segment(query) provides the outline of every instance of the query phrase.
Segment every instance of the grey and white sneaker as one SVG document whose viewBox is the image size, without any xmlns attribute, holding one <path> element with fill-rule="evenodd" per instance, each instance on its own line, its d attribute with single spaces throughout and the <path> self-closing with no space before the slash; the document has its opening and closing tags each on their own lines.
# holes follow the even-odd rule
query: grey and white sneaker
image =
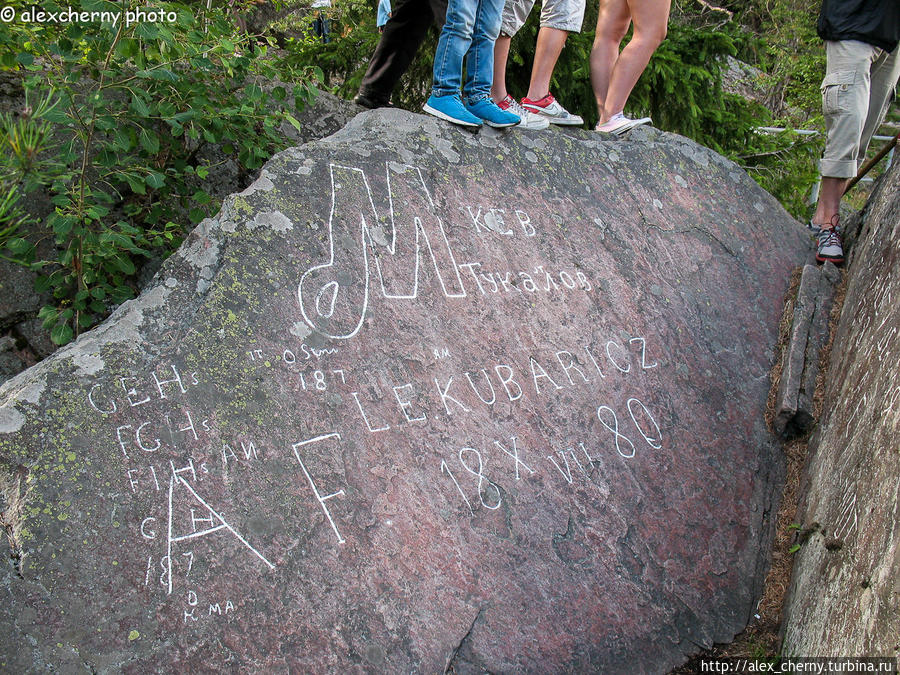
<svg viewBox="0 0 900 675">
<path fill-rule="evenodd" d="M 527 111 L 540 115 L 548 119 L 550 123 L 565 126 L 578 126 L 584 124 L 583 118 L 569 112 L 555 99 L 550 92 L 546 96 L 538 100 L 532 100 L 524 97 L 521 102 L 522 107 Z"/>
<path fill-rule="evenodd" d="M 841 237 L 836 227 L 832 226 L 822 226 L 817 236 L 817 245 L 816 260 L 822 263 L 829 261 L 836 265 L 843 263 L 844 257 Z"/>
<path fill-rule="evenodd" d="M 527 111 L 511 96 L 507 95 L 503 100 L 497 103 L 498 107 L 519 116 L 522 120 L 517 127 L 532 130 L 540 130 L 547 129 L 550 125 L 550 121 L 546 117 Z"/>
</svg>

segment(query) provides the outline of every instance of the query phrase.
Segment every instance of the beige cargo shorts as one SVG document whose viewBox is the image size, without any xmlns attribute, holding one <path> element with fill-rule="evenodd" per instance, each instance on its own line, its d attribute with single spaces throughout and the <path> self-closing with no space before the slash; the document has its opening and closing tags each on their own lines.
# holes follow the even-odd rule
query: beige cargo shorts
<svg viewBox="0 0 900 675">
<path fill-rule="evenodd" d="M 586 0 L 544 0 L 541 11 L 540 22 L 541 27 L 549 27 L 576 33 L 581 31 L 585 9 Z M 525 23 L 535 4 L 535 0 L 506 0 L 502 15 L 501 33 L 513 37 Z"/>
<path fill-rule="evenodd" d="M 891 53 L 861 41 L 826 41 L 826 73 L 821 86 L 826 132 L 826 143 L 819 169 L 822 176 L 841 178 L 853 178 L 864 159 L 870 141 L 880 125 L 894 97 L 900 69 L 900 46 Z"/>
</svg>

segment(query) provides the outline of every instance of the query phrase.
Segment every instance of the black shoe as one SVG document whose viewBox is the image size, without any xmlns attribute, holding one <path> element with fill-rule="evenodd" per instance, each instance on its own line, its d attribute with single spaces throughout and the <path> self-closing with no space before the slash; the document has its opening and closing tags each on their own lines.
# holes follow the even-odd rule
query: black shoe
<svg viewBox="0 0 900 675">
<path fill-rule="evenodd" d="M 377 98 L 360 93 L 354 99 L 355 103 L 367 109 L 373 109 L 387 107 L 394 107 L 389 100 Z"/>
</svg>

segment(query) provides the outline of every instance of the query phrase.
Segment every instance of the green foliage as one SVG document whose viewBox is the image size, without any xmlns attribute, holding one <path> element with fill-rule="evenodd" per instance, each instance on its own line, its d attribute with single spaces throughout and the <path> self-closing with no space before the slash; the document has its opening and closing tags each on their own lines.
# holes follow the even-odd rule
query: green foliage
<svg viewBox="0 0 900 675">
<path fill-rule="evenodd" d="M 20 227 L 34 222 L 23 209 L 20 203 L 22 192 L 32 189 L 41 182 L 41 175 L 53 165 L 44 157 L 50 140 L 50 124 L 43 118 L 55 108 L 48 97 L 32 107 L 26 96 L 25 108 L 18 118 L 6 113 L 0 114 L 0 251 L 7 251 L 10 255 L 0 255 L 4 260 L 18 262 L 30 253 L 32 246 L 18 235 Z"/>
<path fill-rule="evenodd" d="M 821 127 L 821 104 L 819 88 L 825 69 L 825 50 L 816 33 L 816 24 L 821 0 L 732 0 L 731 5 L 738 12 L 736 17 L 746 29 L 763 37 L 752 48 L 744 50 L 740 55 L 742 59 L 755 64 L 768 74 L 767 104 L 781 121 L 794 126 Z"/>
<path fill-rule="evenodd" d="M 820 131 L 819 136 L 800 136 L 791 131 L 774 136 L 757 135 L 749 140 L 746 147 L 735 151 L 734 158 L 746 168 L 752 177 L 779 200 L 791 214 L 801 220 L 807 220 L 811 210 L 805 199 L 818 179 L 817 164 L 824 142 L 824 122 L 821 111 L 820 84 L 825 71 L 825 52 L 823 44 L 816 34 L 816 23 L 821 0 L 732 0 L 729 4 L 736 12 L 735 17 L 747 31 L 761 35 L 760 40 L 743 45 L 737 56 L 766 72 L 764 101 L 773 118 L 770 126 Z"/>
<path fill-rule="evenodd" d="M 657 127 L 685 135 L 720 151 L 732 144 L 736 133 L 743 139 L 753 125 L 752 113 L 759 111 L 735 98 L 727 98 L 722 90 L 721 73 L 724 58 L 736 53 L 741 35 L 696 28 L 672 22 L 667 38 L 657 50 L 630 96 L 625 112 L 635 116 L 650 115 Z M 599 120 L 595 99 L 590 83 L 589 59 L 594 37 L 593 30 L 569 36 L 550 85 L 554 94 L 566 107 L 582 116 L 591 127 Z M 536 13 L 513 40 L 507 74 L 507 87 L 514 95 L 521 96 L 527 89 L 530 76 L 531 61 L 538 28 L 538 18 Z"/>
<path fill-rule="evenodd" d="M 0 115 L 0 181 L 6 184 L 22 181 L 26 193 L 41 184 L 42 177 L 57 170 L 58 166 L 47 152 L 52 136 L 53 125 L 46 119 L 53 114 L 59 101 L 53 101 L 49 95 L 33 105 L 27 94 L 24 108 L 17 117 L 7 112 Z"/>
<path fill-rule="evenodd" d="M 216 146 L 247 170 L 256 169 L 285 142 L 277 130 L 282 121 L 297 122 L 289 113 L 314 97 L 315 68 L 290 68 L 267 56 L 268 44 L 239 31 L 232 11 L 179 2 L 163 2 L 139 8 L 145 12 L 127 23 L 125 11 L 138 12 L 137 4 L 82 0 L 64 5 L 48 0 L 38 8 L 44 11 L 106 12 L 120 20 L 82 23 L 15 22 L 0 24 L 0 67 L 24 72 L 24 89 L 41 105 L 0 121 L 7 158 L 1 166 L 6 185 L 16 179 L 25 190 L 42 183 L 50 187 L 55 210 L 46 224 L 59 252 L 55 259 L 35 260 L 35 249 L 17 238 L 7 238 L 7 250 L 40 271 L 39 290 L 52 292 L 55 302 L 39 313 L 55 342 L 63 344 L 104 317 L 112 306 L 132 296 L 140 259 L 159 249 L 170 252 L 180 241 L 186 224 L 199 222 L 213 206 L 204 182 L 211 168 L 201 160 L 205 146 Z M 272 80 L 298 82 L 289 93 L 284 86 L 263 86 Z"/>
<path fill-rule="evenodd" d="M 676 131 L 720 152 L 727 153 L 733 149 L 745 147 L 755 126 L 771 120 L 763 107 L 753 104 L 738 96 L 724 93 L 722 85 L 722 72 L 727 57 L 736 55 L 742 35 L 698 28 L 674 24 L 667 38 L 656 52 L 629 99 L 629 103 L 638 112 L 646 111 L 660 128 Z"/>
<path fill-rule="evenodd" d="M 792 128 L 776 134 L 755 133 L 744 149 L 739 149 L 733 158 L 765 189 L 779 200 L 788 212 L 801 221 L 808 219 L 810 207 L 806 199 L 818 178 L 818 160 L 822 150 L 822 136 L 799 135 Z"/>
<path fill-rule="evenodd" d="M 742 56 L 746 58 L 765 50 L 764 43 L 733 22 L 708 26 L 692 17 L 681 16 L 671 19 L 667 38 L 655 53 L 632 93 L 625 111 L 632 116 L 651 116 L 656 127 L 683 135 L 720 152 L 741 165 L 766 189 L 778 198 L 792 214 L 803 219 L 807 208 L 804 198 L 817 178 L 815 160 L 820 150 L 821 139 L 789 133 L 775 135 L 760 133 L 757 128 L 780 123 L 764 105 L 723 90 L 723 75 L 729 57 Z M 557 64 L 551 84 L 553 92 L 570 110 L 579 114 L 592 126 L 597 122 L 598 114 L 589 78 L 589 59 L 594 33 L 588 30 L 580 34 L 571 34 Z M 507 88 L 517 97 L 527 92 L 538 27 L 536 12 L 513 40 L 507 72 Z M 586 17 L 585 26 L 591 25 L 597 15 L 594 9 L 594 17 Z"/>
<path fill-rule="evenodd" d="M 23 255 L 27 254 L 31 247 L 27 242 L 16 236 L 21 225 L 27 222 L 27 216 L 19 204 L 19 191 L 15 185 L 0 181 L 0 250 L 8 250 L 12 256 Z M 0 258 L 13 261 L 17 259 L 0 254 Z"/>
<path fill-rule="evenodd" d="M 369 3 L 361 0 L 346 0 L 337 5 L 329 14 L 331 35 L 336 36 L 327 43 L 308 37 L 309 27 L 303 27 L 308 36 L 290 39 L 290 61 L 296 64 L 316 63 L 321 69 L 326 83 L 340 82 L 337 90 L 344 98 L 351 98 L 357 91 L 369 59 L 378 41 L 379 35 L 375 25 L 375 14 Z"/>
</svg>

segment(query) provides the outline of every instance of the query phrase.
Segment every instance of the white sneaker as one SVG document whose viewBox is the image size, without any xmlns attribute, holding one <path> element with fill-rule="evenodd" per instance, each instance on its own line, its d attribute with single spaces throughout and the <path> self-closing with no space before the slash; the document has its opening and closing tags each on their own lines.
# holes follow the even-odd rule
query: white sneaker
<svg viewBox="0 0 900 675">
<path fill-rule="evenodd" d="M 519 116 L 522 120 L 517 127 L 533 130 L 540 130 L 547 129 L 550 125 L 550 121 L 545 117 L 532 113 L 525 109 L 511 96 L 507 95 L 503 100 L 497 103 L 498 107 Z"/>
<path fill-rule="evenodd" d="M 605 123 L 601 125 L 599 124 L 595 127 L 595 131 L 620 135 L 638 126 L 646 124 L 651 124 L 652 120 L 648 117 L 636 119 L 627 118 L 622 112 L 614 115 Z"/>
<path fill-rule="evenodd" d="M 527 111 L 540 115 L 548 119 L 550 123 L 560 125 L 571 126 L 583 125 L 584 121 L 580 116 L 570 113 L 552 96 L 549 92 L 546 96 L 538 100 L 532 100 L 524 97 L 521 102 L 522 107 Z"/>
</svg>

